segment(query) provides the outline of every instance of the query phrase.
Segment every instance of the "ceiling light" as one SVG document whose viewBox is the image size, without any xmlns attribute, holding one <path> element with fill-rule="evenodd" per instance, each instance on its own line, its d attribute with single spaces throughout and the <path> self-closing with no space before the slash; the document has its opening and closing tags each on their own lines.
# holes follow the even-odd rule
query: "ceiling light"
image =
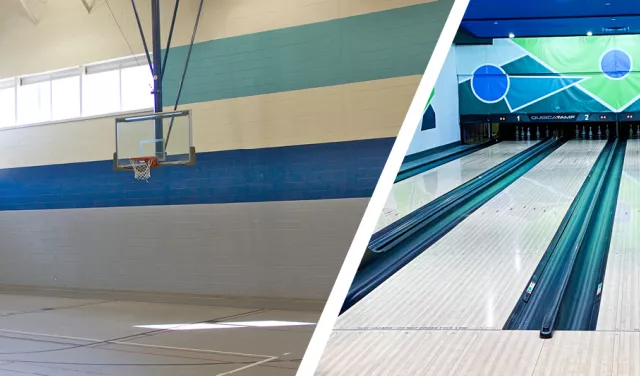
<svg viewBox="0 0 640 376">
<path fill-rule="evenodd" d="M 512 33 L 509 33 L 509 38 L 513 38 L 516 36 Z"/>
<path fill-rule="evenodd" d="M 494 21 L 494 25 L 498 25 L 500 23 L 498 21 Z"/>
<path fill-rule="evenodd" d="M 588 33 L 587 31 L 587 36 L 592 36 L 593 34 L 590 30 Z"/>
</svg>

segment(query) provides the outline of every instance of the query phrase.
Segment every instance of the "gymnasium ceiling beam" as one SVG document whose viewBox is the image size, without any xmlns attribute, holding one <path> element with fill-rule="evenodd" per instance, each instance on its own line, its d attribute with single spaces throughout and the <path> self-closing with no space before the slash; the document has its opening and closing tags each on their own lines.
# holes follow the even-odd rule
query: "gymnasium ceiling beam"
<svg viewBox="0 0 640 376">
<path fill-rule="evenodd" d="M 87 12 L 87 13 L 91 14 L 90 13 L 92 9 L 92 5 L 90 5 L 88 0 L 80 0 L 85 8 Z"/>
<path fill-rule="evenodd" d="M 38 24 L 38 20 L 36 17 L 27 5 L 26 0 L 19 0 L 23 8 L 34 25 L 36 25 Z"/>
</svg>

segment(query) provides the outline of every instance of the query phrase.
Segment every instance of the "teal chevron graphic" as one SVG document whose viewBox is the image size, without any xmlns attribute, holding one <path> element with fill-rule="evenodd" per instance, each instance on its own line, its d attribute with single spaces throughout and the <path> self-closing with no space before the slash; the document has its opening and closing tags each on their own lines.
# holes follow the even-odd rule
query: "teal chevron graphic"
<svg viewBox="0 0 640 376">
<path fill-rule="evenodd" d="M 506 95 L 506 100 L 512 111 L 512 112 L 532 104 L 568 88 L 584 80 L 583 78 L 570 78 L 551 76 L 544 76 L 540 77 L 510 77 L 510 86 L 509 91 Z"/>
<path fill-rule="evenodd" d="M 618 36 L 555 38 L 542 38 L 514 39 L 513 42 L 521 47 L 539 62 L 553 72 L 563 75 L 579 76 L 585 79 L 577 85 L 614 112 L 618 112 L 623 110 L 639 98 L 640 90 L 640 35 Z"/>
</svg>

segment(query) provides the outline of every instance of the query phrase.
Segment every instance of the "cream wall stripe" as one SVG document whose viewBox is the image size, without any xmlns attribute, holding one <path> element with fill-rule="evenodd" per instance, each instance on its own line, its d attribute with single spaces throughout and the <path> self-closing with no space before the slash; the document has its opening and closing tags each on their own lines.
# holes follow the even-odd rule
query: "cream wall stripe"
<svg viewBox="0 0 640 376">
<path fill-rule="evenodd" d="M 199 151 L 211 151 L 247 148 L 258 148 L 355 140 L 389 137 L 395 137 L 418 84 L 420 76 L 404 77 L 342 85 L 200 103 L 182 106 L 193 110 L 195 147 Z"/>
<path fill-rule="evenodd" d="M 194 143 L 198 152 L 310 144 L 391 137 L 395 137 L 421 76 L 404 77 L 288 92 L 200 103 L 182 107 L 193 111 Z M 108 117 L 36 126 L 7 129 L 0 132 L 0 147 L 3 151 L 0 161 L 0 168 L 8 168 L 101 160 L 109 160 L 115 150 L 114 117 Z"/>
</svg>

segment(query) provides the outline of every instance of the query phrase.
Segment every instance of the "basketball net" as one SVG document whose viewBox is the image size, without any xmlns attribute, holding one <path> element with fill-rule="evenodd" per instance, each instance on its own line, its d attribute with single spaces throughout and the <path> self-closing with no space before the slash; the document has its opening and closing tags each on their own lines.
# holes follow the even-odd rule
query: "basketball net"
<svg viewBox="0 0 640 376">
<path fill-rule="evenodd" d="M 136 158 L 130 158 L 130 162 L 133 170 L 135 179 L 140 180 L 144 180 L 148 182 L 151 176 L 151 168 L 155 166 L 157 162 L 157 157 L 138 157 Z"/>
</svg>

